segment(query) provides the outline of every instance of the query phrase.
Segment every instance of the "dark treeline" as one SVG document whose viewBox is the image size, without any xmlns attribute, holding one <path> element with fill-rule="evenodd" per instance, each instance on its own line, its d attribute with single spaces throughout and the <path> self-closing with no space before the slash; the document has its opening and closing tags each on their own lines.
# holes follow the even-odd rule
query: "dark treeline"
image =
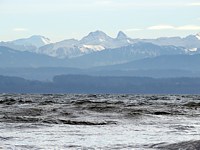
<svg viewBox="0 0 200 150">
<path fill-rule="evenodd" d="M 46 82 L 26 80 L 22 78 L 12 77 L 0 76 L 0 92 L 3 93 L 116 93 L 121 94 L 119 93 L 134 94 L 200 94 L 200 78 L 163 78 L 157 79 L 145 77 L 102 77 L 82 75 L 61 75 L 59 76 L 55 76 L 52 82 Z"/>
</svg>

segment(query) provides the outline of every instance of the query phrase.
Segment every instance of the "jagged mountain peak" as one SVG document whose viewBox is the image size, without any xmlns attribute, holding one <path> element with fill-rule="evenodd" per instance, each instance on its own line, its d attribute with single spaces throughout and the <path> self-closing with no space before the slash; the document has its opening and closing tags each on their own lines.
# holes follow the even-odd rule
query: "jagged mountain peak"
<svg viewBox="0 0 200 150">
<path fill-rule="evenodd" d="M 96 40 L 100 42 L 107 41 L 105 40 L 112 39 L 111 37 L 110 37 L 105 33 L 103 31 L 97 30 L 98 31 L 90 32 L 87 36 L 83 37 L 81 41 L 92 41 Z"/>
<path fill-rule="evenodd" d="M 97 31 L 91 32 L 85 37 L 107 37 L 108 35 L 102 31 L 98 30 Z"/>
<path fill-rule="evenodd" d="M 117 37 L 117 39 L 127 39 L 128 37 L 124 32 L 120 31 L 119 30 Z"/>
<path fill-rule="evenodd" d="M 103 31 L 97 30 L 93 32 L 88 33 L 90 34 L 88 35 L 106 35 Z"/>
</svg>

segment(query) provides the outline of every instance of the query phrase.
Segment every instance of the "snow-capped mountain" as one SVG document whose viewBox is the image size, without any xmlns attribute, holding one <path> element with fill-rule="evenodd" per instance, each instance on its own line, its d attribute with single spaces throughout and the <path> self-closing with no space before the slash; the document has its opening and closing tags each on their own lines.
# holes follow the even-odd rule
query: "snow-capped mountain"
<svg viewBox="0 0 200 150">
<path fill-rule="evenodd" d="M 6 42 L 0 42 L 0 46 L 3 46 L 11 48 L 16 50 L 33 52 L 59 58 L 70 58 L 79 57 L 88 54 L 92 53 L 106 50 L 110 49 L 114 49 L 124 47 L 139 42 L 143 42 L 152 43 L 156 45 L 163 46 L 170 46 L 183 47 L 190 53 L 200 53 L 199 51 L 200 47 L 200 33 L 199 33 L 195 35 L 190 35 L 186 37 L 183 38 L 179 37 L 165 37 L 154 39 L 133 39 L 129 38 L 126 34 L 121 31 L 120 30 L 115 39 L 109 36 L 105 33 L 101 31 L 98 30 L 94 32 L 91 32 L 80 40 L 72 39 L 64 40 L 59 42 L 53 43 L 47 38 L 43 36 L 38 35 L 32 36 L 28 38 L 20 39 L 12 41 Z M 144 50 L 146 49 L 142 50 L 140 51 L 146 51 Z"/>
<path fill-rule="evenodd" d="M 110 37 L 103 32 L 98 30 L 94 32 L 90 32 L 87 36 L 84 37 L 80 40 L 80 44 L 83 44 L 81 43 L 85 44 L 96 45 L 102 43 L 100 44 L 104 44 L 105 42 L 109 43 L 113 42 L 113 38 Z"/>
<path fill-rule="evenodd" d="M 97 30 L 97 31 L 89 33 L 87 36 L 83 37 L 80 41 L 73 39 L 65 40 L 60 42 L 49 44 L 46 45 L 41 47 L 38 49 L 38 53 L 46 54 L 50 56 L 62 58 L 70 58 L 77 57 L 94 52 L 101 51 L 106 49 L 110 49 L 117 48 L 129 45 L 129 44 L 133 43 L 133 40 L 126 35 L 121 31 L 118 33 L 117 38 L 113 38 L 104 33 L 104 32 Z"/>
<path fill-rule="evenodd" d="M 81 39 L 79 44 L 82 45 L 90 45 L 90 46 L 92 45 L 104 47 L 104 49 L 112 48 L 116 47 L 115 40 L 116 39 L 112 38 L 106 34 L 104 32 L 100 31 L 97 30 L 97 31 L 89 33 L 89 34 Z"/>
<path fill-rule="evenodd" d="M 50 39 L 47 38 L 43 36 L 37 35 L 33 35 L 35 36 L 32 36 L 28 38 L 18 39 L 13 41 L 5 42 L 0 42 L 0 46 L 5 46 L 16 50 L 25 51 L 37 52 L 37 49 L 40 47 L 51 43 Z"/>
<path fill-rule="evenodd" d="M 128 39 L 127 35 L 121 31 L 119 31 L 119 32 L 116 39 L 121 40 Z"/>
<path fill-rule="evenodd" d="M 23 45 L 30 46 L 34 46 L 38 48 L 40 47 L 51 43 L 50 39 L 47 38 L 43 36 L 37 35 L 33 35 L 35 36 L 32 36 L 28 38 L 20 39 L 19 39 L 11 42 L 14 43 L 16 45 Z"/>
<path fill-rule="evenodd" d="M 111 49 L 126 46 L 133 43 L 133 40 L 126 35 L 126 34 L 121 31 L 118 34 L 116 38 L 113 38 L 104 33 L 105 32 L 99 31 L 97 29 L 97 31 L 89 33 L 89 34 L 81 39 L 79 44 L 81 45 L 79 46 L 89 47 L 94 50 L 98 51 L 106 49 Z"/>
<path fill-rule="evenodd" d="M 136 41 L 130 38 L 124 33 L 121 31 L 119 31 L 119 32 L 116 39 L 115 40 L 116 45 L 118 45 L 118 47 L 126 46 L 134 43 Z"/>
<path fill-rule="evenodd" d="M 195 35 L 190 35 L 186 37 L 183 38 L 179 37 L 165 37 L 154 39 L 150 39 L 140 40 L 138 41 L 150 42 L 154 44 L 161 45 L 171 45 L 184 47 L 188 49 L 189 50 L 193 51 L 198 49 L 199 47 L 200 49 L 200 33 L 199 33 Z"/>
</svg>

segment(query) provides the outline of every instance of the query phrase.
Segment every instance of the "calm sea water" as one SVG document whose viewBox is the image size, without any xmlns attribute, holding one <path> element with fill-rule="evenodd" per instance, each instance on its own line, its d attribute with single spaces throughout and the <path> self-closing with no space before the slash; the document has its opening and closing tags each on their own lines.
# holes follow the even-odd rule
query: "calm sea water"
<svg viewBox="0 0 200 150">
<path fill-rule="evenodd" d="M 168 145 L 185 141 L 200 140 L 200 96 L 196 95 L 50 95 L 34 95 L 0 94 L 0 149 L 46 149 L 50 150 L 71 149 L 119 149 L 161 149 Z M 195 146 L 190 144 L 189 146 L 195 149 Z"/>
</svg>

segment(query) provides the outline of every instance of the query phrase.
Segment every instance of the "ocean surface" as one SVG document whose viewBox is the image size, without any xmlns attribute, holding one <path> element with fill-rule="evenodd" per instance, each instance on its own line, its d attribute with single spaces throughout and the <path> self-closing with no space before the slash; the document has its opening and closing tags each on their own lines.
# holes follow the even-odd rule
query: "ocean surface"
<svg viewBox="0 0 200 150">
<path fill-rule="evenodd" d="M 140 150 L 167 149 L 171 150 L 180 149 L 191 150 L 200 149 L 200 95 L 83 95 L 47 94 L 43 95 L 9 94 L 0 94 L 0 149 L 19 150 L 65 150 L 108 150 L 113 149 L 118 150 Z"/>
</svg>

